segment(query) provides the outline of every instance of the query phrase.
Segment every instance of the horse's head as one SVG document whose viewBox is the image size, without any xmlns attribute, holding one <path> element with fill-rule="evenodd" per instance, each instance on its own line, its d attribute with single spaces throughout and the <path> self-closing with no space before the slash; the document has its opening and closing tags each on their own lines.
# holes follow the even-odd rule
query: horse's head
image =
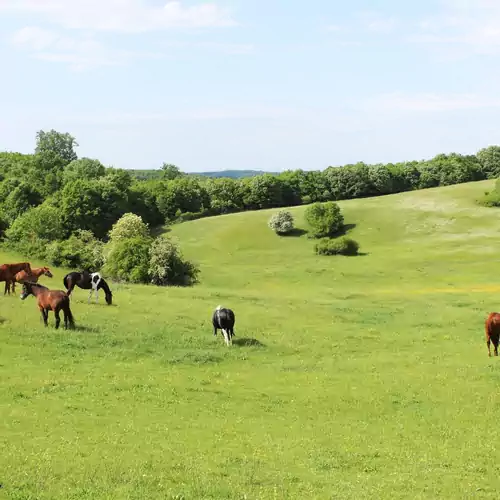
<svg viewBox="0 0 500 500">
<path fill-rule="evenodd" d="M 25 300 L 28 296 L 33 294 L 33 292 L 32 283 L 24 281 L 23 284 L 22 293 L 21 291 L 20 298 L 21 300 Z"/>
<path fill-rule="evenodd" d="M 43 274 L 48 277 L 50 278 L 54 277 L 53 276 L 49 268 L 48 267 L 44 267 L 43 270 Z"/>
<path fill-rule="evenodd" d="M 105 298 L 107 305 L 112 305 L 112 293 L 110 289 L 109 292 L 105 293 Z"/>
</svg>

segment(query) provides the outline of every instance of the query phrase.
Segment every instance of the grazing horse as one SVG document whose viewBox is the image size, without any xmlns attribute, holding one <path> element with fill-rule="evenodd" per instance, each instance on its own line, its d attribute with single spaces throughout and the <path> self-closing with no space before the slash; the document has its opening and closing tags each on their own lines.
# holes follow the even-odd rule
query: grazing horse
<svg viewBox="0 0 500 500">
<path fill-rule="evenodd" d="M 63 280 L 64 285 L 68 291 L 68 297 L 76 286 L 85 290 L 90 290 L 88 301 L 90 303 L 91 296 L 95 291 L 96 297 L 96 304 L 98 301 L 98 290 L 103 289 L 105 293 L 105 300 L 108 305 L 112 305 L 112 293 L 107 283 L 99 273 L 91 273 L 87 271 L 81 272 L 72 272 L 66 275 Z"/>
<path fill-rule="evenodd" d="M 37 304 L 42 315 L 43 320 L 46 327 L 48 326 L 48 315 L 49 311 L 53 311 L 55 316 L 55 328 L 58 329 L 60 324 L 60 312 L 62 309 L 64 316 L 64 326 L 66 330 L 68 327 L 75 328 L 74 319 L 70 307 L 70 300 L 67 292 L 59 290 L 49 290 L 46 286 L 26 281 L 23 284 L 23 289 L 20 295 L 21 300 L 25 300 L 30 295 L 36 296 Z"/>
<path fill-rule="evenodd" d="M 29 281 L 37 283 L 39 279 L 42 275 L 52 278 L 53 276 L 49 268 L 47 267 L 41 267 L 39 268 L 32 268 L 31 273 L 23 270 L 19 272 L 14 276 L 14 280 L 11 282 L 12 288 L 12 293 L 15 293 L 15 286 L 16 282 L 21 284 L 25 281 Z"/>
<path fill-rule="evenodd" d="M 500 334 L 500 314 L 495 312 L 489 314 L 485 322 L 485 327 L 486 341 L 488 349 L 488 354 L 491 358 L 491 352 L 490 345 L 492 341 L 494 348 L 494 355 L 498 357 L 498 349 Z"/>
<path fill-rule="evenodd" d="M 5 280 L 5 287 L 4 296 L 8 292 L 10 296 L 10 285 L 14 280 L 17 273 L 23 270 L 31 274 L 31 267 L 30 263 L 26 262 L 21 263 L 9 264 L 4 264 L 0 266 L 0 282 Z"/>
<path fill-rule="evenodd" d="M 217 336 L 217 330 L 221 328 L 226 345 L 232 344 L 232 338 L 235 334 L 234 333 L 235 316 L 233 311 L 231 309 L 223 308 L 219 305 L 213 313 L 212 322 L 214 329 L 214 336 Z"/>
</svg>

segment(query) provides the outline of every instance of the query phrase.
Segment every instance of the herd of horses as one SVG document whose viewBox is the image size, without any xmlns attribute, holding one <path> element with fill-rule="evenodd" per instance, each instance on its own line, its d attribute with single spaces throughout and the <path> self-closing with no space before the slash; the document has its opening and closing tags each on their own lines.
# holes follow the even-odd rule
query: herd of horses
<svg viewBox="0 0 500 500">
<path fill-rule="evenodd" d="M 48 267 L 32 268 L 29 262 L 6 264 L 0 265 L 0 282 L 5 281 L 5 288 L 4 295 L 11 293 L 15 294 L 15 287 L 17 283 L 22 285 L 21 300 L 25 300 L 28 296 L 33 295 L 36 299 L 37 305 L 42 315 L 44 325 L 48 327 L 48 317 L 49 311 L 53 311 L 55 318 L 55 328 L 58 329 L 60 325 L 60 314 L 62 310 L 64 318 L 64 325 L 66 329 L 75 327 L 75 321 L 70 306 L 70 296 L 75 286 L 85 290 L 90 290 L 88 304 L 94 292 L 97 304 L 99 290 L 104 290 L 105 300 L 108 305 L 112 305 L 112 299 L 113 295 L 107 283 L 98 272 L 93 273 L 88 270 L 71 272 L 64 276 L 63 281 L 66 291 L 60 290 L 52 290 L 38 283 L 40 276 L 54 277 Z M 216 331 L 221 330 L 226 345 L 231 345 L 234 334 L 235 315 L 232 310 L 219 305 L 215 310 L 212 316 L 212 323 L 214 330 L 214 336 L 218 336 Z"/>
<path fill-rule="evenodd" d="M 107 283 L 99 273 L 92 273 L 87 270 L 79 272 L 70 272 L 62 279 L 67 292 L 60 290 L 50 290 L 37 282 L 42 275 L 52 278 L 53 276 L 48 267 L 32 268 L 29 262 L 6 264 L 0 265 L 0 282 L 5 281 L 5 294 L 15 293 L 15 283 L 23 284 L 23 288 L 20 298 L 24 301 L 30 294 L 35 297 L 45 325 L 48 326 L 48 311 L 53 311 L 55 318 L 55 327 L 59 329 L 60 321 L 60 312 L 63 311 L 65 328 L 72 328 L 76 325 L 70 307 L 70 296 L 75 286 L 85 290 L 91 290 L 88 299 L 89 304 L 91 297 L 95 292 L 97 304 L 99 290 L 103 290 L 105 294 L 105 300 L 108 305 L 112 305 L 112 293 Z M 212 323 L 214 330 L 214 336 L 218 336 L 216 331 L 221 330 L 226 345 L 231 345 L 234 332 L 235 316 L 233 310 L 218 305 L 212 316 Z M 498 356 L 498 349 L 500 338 L 500 313 L 492 312 L 487 317 L 485 323 L 485 334 L 489 357 L 491 357 L 491 343 L 494 348 L 494 356 Z"/>
</svg>

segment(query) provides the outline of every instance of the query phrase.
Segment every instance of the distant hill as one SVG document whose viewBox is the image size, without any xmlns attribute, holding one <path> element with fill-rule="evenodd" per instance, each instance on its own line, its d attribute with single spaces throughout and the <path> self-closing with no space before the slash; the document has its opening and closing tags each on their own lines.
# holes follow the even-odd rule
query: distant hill
<svg viewBox="0 0 500 500">
<path fill-rule="evenodd" d="M 224 171 L 206 172 L 196 172 L 188 173 L 188 175 L 193 175 L 214 178 L 230 178 L 237 179 L 247 177 L 251 177 L 268 173 L 277 174 L 274 172 L 267 172 L 256 170 L 222 170 Z M 159 169 L 131 169 L 129 171 L 133 177 L 142 180 L 160 179 L 163 171 Z"/>
<path fill-rule="evenodd" d="M 223 170 L 225 171 L 208 172 L 204 172 L 192 173 L 192 175 L 196 175 L 209 177 L 216 178 L 236 178 L 251 177 L 268 173 L 277 174 L 273 172 L 268 172 L 256 170 Z"/>
</svg>

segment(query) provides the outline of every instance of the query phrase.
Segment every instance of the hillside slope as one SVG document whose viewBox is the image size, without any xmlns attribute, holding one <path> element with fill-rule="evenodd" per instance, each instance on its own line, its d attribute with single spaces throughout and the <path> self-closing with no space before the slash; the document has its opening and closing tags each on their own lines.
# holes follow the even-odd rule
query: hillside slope
<svg viewBox="0 0 500 500">
<path fill-rule="evenodd" d="M 430 275 L 434 287 L 459 286 L 469 283 L 473 272 L 475 285 L 490 283 L 491 272 L 484 262 L 495 258 L 500 240 L 500 218 L 494 209 L 479 207 L 474 200 L 492 185 L 491 181 L 480 182 L 366 199 L 339 202 L 349 229 L 348 234 L 361 244 L 360 250 L 365 256 L 332 258 L 315 256 L 312 250 L 314 243 L 304 235 L 300 237 L 277 237 L 267 226 L 268 218 L 277 210 L 267 210 L 209 218 L 173 226 L 172 235 L 178 237 L 186 254 L 202 265 L 204 286 L 240 290 L 242 294 L 273 296 L 302 296 L 305 288 L 311 287 L 322 297 L 337 297 L 352 293 L 375 294 L 405 290 L 409 292 L 428 285 Z M 289 209 L 296 219 L 296 227 L 307 229 L 302 216 L 306 207 L 294 207 Z"/>
<path fill-rule="evenodd" d="M 174 226 L 170 234 L 179 238 L 184 253 L 201 265 L 201 284 L 187 289 L 112 284 L 115 306 L 87 304 L 87 292 L 76 289 L 71 303 L 79 330 L 68 332 L 42 328 L 35 300 L 0 296 L 0 466 L 1 498 L 148 499 L 431 498 L 497 498 L 500 482 L 495 465 L 500 458 L 493 431 L 500 418 L 500 398 L 495 388 L 500 376 L 500 359 L 488 359 L 482 327 L 487 311 L 499 309 L 495 258 L 500 239 L 500 212 L 476 206 L 473 201 L 492 183 L 485 182 L 340 203 L 351 233 L 366 255 L 355 257 L 316 257 L 306 236 L 278 238 L 266 225 L 272 210 L 204 219 Z M 218 303 L 230 306 L 236 312 L 235 345 L 229 349 L 211 332 L 211 313 Z M 41 280 L 52 288 L 61 288 L 64 270 L 58 269 L 53 280 Z M 304 207 L 291 208 L 302 228 Z M 2 255 L 0 261 L 10 261 L 15 257 Z"/>
</svg>

